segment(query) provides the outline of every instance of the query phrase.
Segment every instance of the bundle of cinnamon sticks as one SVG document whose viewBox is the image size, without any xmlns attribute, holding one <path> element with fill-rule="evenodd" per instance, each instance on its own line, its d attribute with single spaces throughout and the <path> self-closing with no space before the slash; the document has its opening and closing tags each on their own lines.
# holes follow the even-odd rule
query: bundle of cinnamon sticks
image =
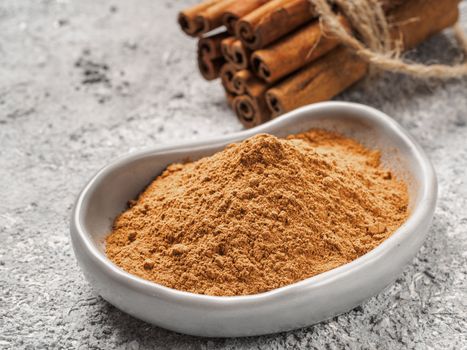
<svg viewBox="0 0 467 350">
<path fill-rule="evenodd" d="M 198 38 L 198 66 L 203 77 L 209 81 L 220 77 L 229 104 L 245 127 L 255 126 L 303 105 L 331 99 L 364 77 L 368 70 L 368 64 L 340 44 L 338 40 L 328 33 L 321 23 L 312 3 L 308 0 L 206 0 L 179 13 L 179 23 L 184 33 Z M 459 15 L 458 6 L 459 0 L 380 0 L 389 21 L 392 38 L 405 50 L 413 48 L 429 37 L 456 23 Z M 350 34 L 354 31 L 345 17 L 339 14 L 339 8 L 335 6 L 340 22 Z"/>
</svg>

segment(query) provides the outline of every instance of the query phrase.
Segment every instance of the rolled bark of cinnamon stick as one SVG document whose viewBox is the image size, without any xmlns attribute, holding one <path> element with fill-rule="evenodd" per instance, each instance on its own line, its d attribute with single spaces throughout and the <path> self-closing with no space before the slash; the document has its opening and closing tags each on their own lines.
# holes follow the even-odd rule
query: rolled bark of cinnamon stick
<svg viewBox="0 0 467 350">
<path fill-rule="evenodd" d="M 235 29 L 237 37 L 239 37 L 246 46 L 253 50 L 256 50 L 264 47 L 297 28 L 318 15 L 313 6 L 309 0 L 273 0 L 244 16 L 238 21 Z"/>
<path fill-rule="evenodd" d="M 227 29 L 230 34 L 235 34 L 235 27 L 238 20 L 242 17 L 246 15 L 264 4 L 270 0 L 242 0 L 237 2 L 223 14 L 223 23 Z"/>
<path fill-rule="evenodd" d="M 227 62 L 221 67 L 220 72 L 220 76 L 222 84 L 227 92 L 231 93 L 235 93 L 235 91 L 233 85 L 233 80 L 234 76 L 237 71 L 237 70 L 231 63 Z"/>
<path fill-rule="evenodd" d="M 226 62 L 222 55 L 221 48 L 221 41 L 228 36 L 228 32 L 221 32 L 216 34 L 200 38 L 198 42 L 198 64 L 199 70 L 202 76 L 207 80 L 213 80 L 219 77 L 221 67 Z"/>
<path fill-rule="evenodd" d="M 240 40 L 236 40 L 230 47 L 233 61 L 232 62 L 234 65 L 238 70 L 247 69 L 249 66 L 250 59 L 251 55 L 251 51 L 247 48 L 244 45 Z"/>
<path fill-rule="evenodd" d="M 220 76 L 220 72 L 222 67 L 225 63 L 225 59 L 222 57 L 212 58 L 205 56 L 198 55 L 198 67 L 200 72 L 204 79 L 210 81 L 216 79 Z"/>
<path fill-rule="evenodd" d="M 259 77 L 270 83 L 275 82 L 327 53 L 337 46 L 339 42 L 336 38 L 329 34 L 323 33 L 322 27 L 319 21 L 317 20 L 310 23 L 293 33 L 281 39 L 267 48 L 255 51 L 251 57 L 251 62 L 252 68 Z M 347 20 L 343 16 L 339 16 L 340 23 L 350 32 L 350 26 Z"/>
<path fill-rule="evenodd" d="M 330 99 L 350 86 L 363 77 L 367 72 L 368 65 L 347 49 L 339 47 L 329 53 L 267 91 L 265 98 L 268 106 L 274 117 L 306 104 L 314 103 Z"/>
<path fill-rule="evenodd" d="M 198 44 L 198 56 L 208 57 L 214 59 L 222 56 L 221 44 L 222 40 L 226 39 L 230 35 L 226 32 L 222 32 L 214 35 L 206 36 L 199 39 Z"/>
<path fill-rule="evenodd" d="M 196 36 L 209 31 L 225 24 L 228 30 L 233 34 L 236 30 L 238 20 L 242 17 L 250 14 L 271 0 L 206 0 L 201 3 L 181 11 L 178 16 L 178 21 L 181 28 L 187 35 Z M 266 32 L 266 36 L 276 36 L 271 42 L 304 23 L 297 17 L 306 17 L 307 10 L 310 5 L 307 5 L 307 0 L 273 0 L 276 4 L 264 9 L 252 19 L 255 26 L 261 25 L 265 28 L 257 29 L 261 32 Z M 287 11 L 282 15 L 291 18 L 287 21 L 280 23 L 282 34 L 267 33 L 271 28 L 277 31 L 274 27 L 274 21 L 282 16 L 276 13 L 282 11 Z M 385 3 L 398 3 L 405 0 L 381 0 Z M 260 23 L 265 16 L 273 16 L 269 19 L 264 18 L 264 23 Z M 283 6 L 287 3 L 291 3 L 286 6 Z"/>
<path fill-rule="evenodd" d="M 207 8 L 196 16 L 195 21 L 200 24 L 200 29 L 201 33 L 205 33 L 210 31 L 223 25 L 222 19 L 223 15 L 229 8 L 235 4 L 236 0 L 222 0 Z"/>
<path fill-rule="evenodd" d="M 201 33 L 205 33 L 223 25 L 224 15 L 233 12 L 249 3 L 256 3 L 261 1 L 259 0 L 222 0 L 208 7 L 202 11 L 195 17 L 195 21 L 201 26 L 200 31 Z M 260 7 L 260 4 L 256 5 Z"/>
<path fill-rule="evenodd" d="M 216 4 L 221 2 L 225 0 L 206 0 L 201 3 L 184 10 L 179 13 L 178 17 L 178 21 L 182 30 L 188 35 L 192 36 L 196 36 L 202 33 L 202 23 L 197 20 L 199 14 Z"/>
<path fill-rule="evenodd" d="M 388 17 L 388 22 L 391 23 L 391 35 L 394 40 L 401 40 L 403 49 L 406 50 L 412 49 L 430 37 L 455 24 L 459 17 L 459 12 L 458 5 L 460 0 L 445 0 L 441 1 L 433 0 L 406 0 L 403 4 L 389 12 Z"/>
<path fill-rule="evenodd" d="M 245 47 L 239 40 L 234 37 L 227 37 L 226 39 L 222 40 L 221 45 L 221 51 L 225 59 L 230 63 L 234 65 L 237 70 L 240 70 L 248 68 L 251 54 L 250 50 Z"/>
<path fill-rule="evenodd" d="M 366 74 L 368 65 L 347 49 L 338 47 L 326 55 L 308 65 L 267 91 L 266 96 L 266 102 L 274 117 L 304 105 L 330 99 L 338 94 L 362 78 Z M 391 35 L 394 39 L 401 38 L 405 49 L 413 48 L 432 35 L 456 23 L 459 14 L 457 6 L 458 0 L 439 1 L 435 0 L 409 0 L 389 14 L 390 21 L 393 25 Z"/>
<path fill-rule="evenodd" d="M 270 86 L 270 84 L 268 84 L 256 77 L 251 71 L 247 70 L 241 70 L 235 73 L 232 83 L 234 91 L 237 95 L 242 95 L 246 94 L 252 96 L 260 96 L 264 94 Z"/>
<path fill-rule="evenodd" d="M 271 114 L 268 109 L 264 102 L 247 95 L 243 95 L 241 96 L 237 96 L 233 101 L 233 108 L 239 120 L 245 128 L 250 128 L 261 124 L 271 119 Z"/>
<path fill-rule="evenodd" d="M 265 98 L 265 93 L 270 86 L 256 77 L 252 74 L 248 74 L 246 70 L 235 73 L 234 79 L 234 83 L 237 76 L 237 82 L 241 79 L 241 85 L 240 90 L 243 90 L 244 94 L 234 99 L 234 110 L 241 123 L 247 128 L 255 126 L 265 122 L 271 118 L 271 114 L 267 106 Z"/>
<path fill-rule="evenodd" d="M 237 23 L 235 30 L 237 36 L 241 39 L 244 44 L 252 50 L 257 50 L 265 47 L 304 24 L 318 16 L 314 7 L 309 0 L 273 0 L 251 12 L 240 19 Z M 382 6 L 385 11 L 394 8 L 407 0 L 381 0 Z"/>
<path fill-rule="evenodd" d="M 254 78 L 254 76 L 252 72 L 248 70 L 239 70 L 234 76 L 232 82 L 233 87 L 234 91 L 237 95 L 242 95 L 246 93 L 246 83 L 249 79 Z"/>
<path fill-rule="evenodd" d="M 235 41 L 239 40 L 234 37 L 227 37 L 221 41 L 221 50 L 222 54 L 227 61 L 231 63 L 234 61 L 232 47 Z"/>
</svg>

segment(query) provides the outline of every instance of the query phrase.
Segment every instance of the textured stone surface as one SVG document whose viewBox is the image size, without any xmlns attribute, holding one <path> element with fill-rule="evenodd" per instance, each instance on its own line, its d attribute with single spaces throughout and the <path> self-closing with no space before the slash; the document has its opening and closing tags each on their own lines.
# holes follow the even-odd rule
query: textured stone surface
<svg viewBox="0 0 467 350">
<path fill-rule="evenodd" d="M 195 43 L 180 33 L 174 21 L 177 10 L 189 3 L 154 0 L 127 1 L 123 0 L 2 0 L 0 4 L 0 229 L 0 349 L 80 348 L 139 349 L 162 348 L 198 349 L 340 348 L 434 348 L 466 348 L 467 269 L 467 79 L 445 83 L 424 83 L 398 75 L 386 75 L 375 79 L 368 88 L 361 84 L 338 98 L 370 104 L 391 115 L 414 135 L 432 159 L 439 177 L 439 202 L 430 234 L 421 251 L 395 283 L 351 312 L 312 327 L 275 335 L 238 339 L 204 339 L 181 335 L 146 324 L 121 312 L 94 294 L 80 272 L 71 249 L 68 230 L 70 211 L 76 196 L 89 177 L 111 159 L 125 152 L 176 140 L 198 139 L 240 130 L 241 126 L 227 108 L 219 84 L 205 82 L 198 76 L 194 59 Z M 415 60 L 453 62 L 462 59 L 449 32 L 430 40 L 409 56 Z M 467 3 L 463 1 L 464 27 L 467 31 Z"/>
</svg>

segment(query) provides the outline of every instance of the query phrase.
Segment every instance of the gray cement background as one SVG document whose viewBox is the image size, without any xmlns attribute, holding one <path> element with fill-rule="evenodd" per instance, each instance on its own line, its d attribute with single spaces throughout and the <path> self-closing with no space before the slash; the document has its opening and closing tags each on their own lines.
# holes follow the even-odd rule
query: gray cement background
<svg viewBox="0 0 467 350">
<path fill-rule="evenodd" d="M 289 348 L 304 349 L 413 348 L 418 349 L 467 348 L 467 249 L 467 79 L 441 83 L 424 83 L 399 75 L 387 74 L 372 81 L 370 89 L 361 84 L 338 98 L 370 104 L 391 115 L 414 135 L 432 159 L 439 177 L 439 201 L 432 228 L 422 249 L 398 280 L 384 291 L 347 314 L 311 327 L 281 334 L 240 339 L 203 339 L 178 334 L 146 324 L 123 313 L 95 295 L 79 270 L 70 245 L 68 227 L 70 210 L 77 195 L 89 177 L 110 160 L 128 151 L 176 140 L 199 139 L 209 136 L 229 133 L 242 128 L 227 108 L 219 82 L 207 83 L 199 77 L 195 62 L 195 43 L 181 34 L 175 22 L 176 12 L 192 1 L 126 0 L 1 0 L 0 8 L 0 349 L 76 348 L 81 349 L 141 349 L 164 348 L 193 349 L 276 349 Z M 448 31 L 431 39 L 409 56 L 420 61 L 458 62 L 462 57 Z M 467 4 L 463 1 L 463 26 L 467 31 Z"/>
</svg>

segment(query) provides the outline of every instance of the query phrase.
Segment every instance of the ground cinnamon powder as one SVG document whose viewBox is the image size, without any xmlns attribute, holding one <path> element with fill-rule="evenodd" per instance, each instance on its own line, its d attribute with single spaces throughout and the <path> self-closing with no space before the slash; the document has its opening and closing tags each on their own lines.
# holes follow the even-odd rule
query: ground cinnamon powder
<svg viewBox="0 0 467 350">
<path fill-rule="evenodd" d="M 365 148 L 357 142 L 337 134 L 321 130 L 311 131 L 282 139 L 266 134 L 257 135 L 240 143 L 230 145 L 224 150 L 213 155 L 191 163 L 170 165 L 115 221 L 113 230 L 106 240 L 107 255 L 113 262 L 130 273 L 169 287 L 200 294 L 233 296 L 259 293 L 290 284 L 350 262 L 374 248 L 394 232 L 408 216 L 408 195 L 406 185 L 380 166 L 380 153 Z"/>
</svg>

